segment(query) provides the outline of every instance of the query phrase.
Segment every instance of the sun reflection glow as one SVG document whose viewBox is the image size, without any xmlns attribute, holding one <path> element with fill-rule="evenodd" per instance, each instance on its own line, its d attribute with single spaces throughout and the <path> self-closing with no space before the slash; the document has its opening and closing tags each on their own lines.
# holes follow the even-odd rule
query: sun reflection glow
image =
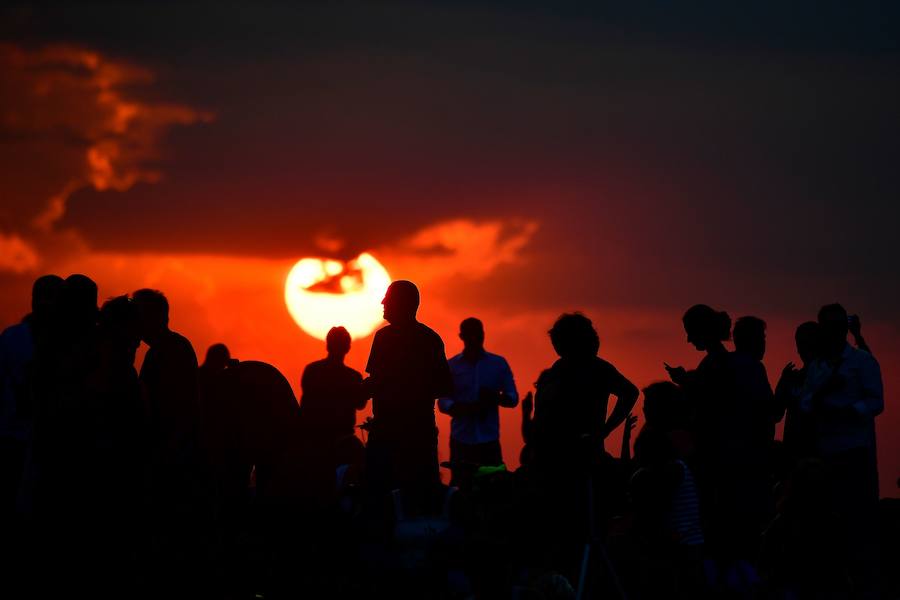
<svg viewBox="0 0 900 600">
<path fill-rule="evenodd" d="M 334 259 L 304 258 L 297 262 L 288 274 L 285 286 L 285 302 L 293 319 L 303 331 L 316 338 L 324 340 L 330 328 L 340 325 L 344 326 L 355 340 L 369 335 L 383 322 L 381 301 L 391 280 L 386 270 L 375 257 L 368 253 L 363 253 L 356 258 L 345 263 Z"/>
</svg>

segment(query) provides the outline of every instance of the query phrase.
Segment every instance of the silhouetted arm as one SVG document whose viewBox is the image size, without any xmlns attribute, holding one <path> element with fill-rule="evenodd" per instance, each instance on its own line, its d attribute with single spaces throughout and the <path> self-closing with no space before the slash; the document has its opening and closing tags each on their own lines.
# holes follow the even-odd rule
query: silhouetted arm
<svg viewBox="0 0 900 600">
<path fill-rule="evenodd" d="M 870 354 L 872 354 L 871 350 L 862 335 L 861 330 L 861 322 L 858 315 L 851 315 L 848 319 L 848 327 L 850 332 L 854 339 L 855 344 L 857 348 Z"/>
<path fill-rule="evenodd" d="M 507 361 L 503 358 L 501 369 L 501 394 L 499 400 L 499 405 L 508 408 L 514 408 L 518 405 L 519 399 L 518 392 L 515 385 L 513 374 L 509 366 Z"/>
<path fill-rule="evenodd" d="M 798 372 L 793 362 L 789 362 L 784 368 L 775 389 L 774 394 L 773 416 L 776 423 L 782 420 L 788 407 L 797 403 L 796 392 L 796 381 L 798 377 Z"/>
<path fill-rule="evenodd" d="M 853 403 L 852 407 L 858 414 L 864 417 L 874 417 L 880 414 L 884 410 L 883 387 L 883 383 L 879 363 L 869 354 L 862 363 L 859 373 L 861 381 L 862 393 L 862 397 Z"/>
<path fill-rule="evenodd" d="M 623 431 L 622 442 L 620 457 L 621 461 L 627 466 L 631 460 L 631 442 L 632 432 L 636 425 L 637 417 L 630 413 L 628 413 Z"/>
<path fill-rule="evenodd" d="M 611 393 L 616 396 L 616 403 L 604 427 L 604 437 L 624 422 L 633 408 L 639 396 L 639 390 L 634 384 L 613 368 L 614 376 Z"/>
<path fill-rule="evenodd" d="M 433 387 L 432 394 L 432 398 L 437 398 L 450 396 L 453 392 L 454 388 L 453 379 L 446 356 L 443 342 L 438 337 L 432 364 L 432 376 L 431 380 Z"/>
<path fill-rule="evenodd" d="M 532 437 L 532 429 L 534 405 L 534 398 L 533 394 L 530 390 L 524 398 L 521 405 L 522 415 L 521 432 L 523 440 L 527 445 Z"/>
<path fill-rule="evenodd" d="M 362 410 L 365 408 L 371 395 L 367 390 L 362 375 L 354 371 L 355 375 L 354 390 L 354 406 L 357 411 Z"/>
</svg>

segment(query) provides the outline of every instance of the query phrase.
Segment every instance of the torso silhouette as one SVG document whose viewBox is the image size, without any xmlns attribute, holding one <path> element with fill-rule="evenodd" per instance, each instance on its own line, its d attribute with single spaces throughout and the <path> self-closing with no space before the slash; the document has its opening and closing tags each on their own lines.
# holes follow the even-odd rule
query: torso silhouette
<svg viewBox="0 0 900 600">
<path fill-rule="evenodd" d="M 198 384 L 198 365 L 196 355 L 190 341 L 174 331 L 168 331 L 147 351 L 140 373 L 140 380 L 144 388 L 150 417 L 150 431 L 155 443 L 174 448 L 190 441 L 195 432 L 196 422 L 199 415 Z"/>
<path fill-rule="evenodd" d="M 452 392 L 452 380 L 442 340 L 433 330 L 417 321 L 401 325 L 391 324 L 378 331 L 375 336 L 366 370 L 371 376 L 373 387 L 373 410 L 377 435 L 386 439 L 411 439 L 420 436 L 427 438 L 433 437 L 435 428 L 434 413 L 435 398 Z"/>
<path fill-rule="evenodd" d="M 356 411 L 362 407 L 362 377 L 359 372 L 345 365 L 341 361 L 326 358 L 312 363 L 305 368 L 301 381 L 302 393 L 300 415 L 304 430 L 317 437 L 335 440 L 344 436 L 353 435 L 356 421 Z"/>
<path fill-rule="evenodd" d="M 610 394 L 617 394 L 631 385 L 628 381 L 613 365 L 597 356 L 575 359 L 559 359 L 539 377 L 535 402 L 534 427 L 536 450 L 545 456 L 549 454 L 560 458 L 576 450 L 582 436 L 598 436 L 604 430 Z"/>
</svg>

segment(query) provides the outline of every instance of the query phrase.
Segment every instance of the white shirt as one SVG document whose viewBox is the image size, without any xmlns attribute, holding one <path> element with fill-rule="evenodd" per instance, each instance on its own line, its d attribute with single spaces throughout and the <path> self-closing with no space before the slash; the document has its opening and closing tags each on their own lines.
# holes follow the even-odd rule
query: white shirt
<svg viewBox="0 0 900 600">
<path fill-rule="evenodd" d="M 870 353 L 854 348 L 847 343 L 835 368 L 826 360 L 814 360 L 808 370 L 806 383 L 801 401 L 801 410 L 811 414 L 816 425 L 816 440 L 819 451 L 827 456 L 855 448 L 875 448 L 874 417 L 881 413 L 884 407 L 882 378 L 878 362 Z M 826 410 L 816 408 L 813 397 L 836 373 L 843 381 L 842 386 L 836 390 L 825 392 L 820 401 Z M 841 408 L 852 407 L 853 412 L 845 417 L 836 417 L 827 413 L 827 408 Z"/>
<path fill-rule="evenodd" d="M 454 384 L 454 390 L 452 396 L 440 398 L 438 404 L 440 411 L 448 414 L 455 403 L 472 403 L 477 402 L 481 388 L 503 392 L 506 406 L 512 408 L 518 404 L 518 395 L 511 370 L 506 360 L 501 356 L 484 351 L 474 363 L 467 359 L 460 353 L 448 360 Z M 461 416 L 453 417 L 451 421 L 451 438 L 461 443 L 476 444 L 499 441 L 499 411 L 497 406 L 481 415 Z"/>
</svg>

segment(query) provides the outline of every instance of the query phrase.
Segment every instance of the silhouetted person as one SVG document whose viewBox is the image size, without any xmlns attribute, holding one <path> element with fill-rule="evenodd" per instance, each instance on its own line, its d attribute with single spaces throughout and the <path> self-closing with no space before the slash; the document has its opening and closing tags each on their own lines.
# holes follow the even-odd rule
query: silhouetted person
<svg viewBox="0 0 900 600">
<path fill-rule="evenodd" d="M 463 351 L 449 360 L 454 386 L 452 394 L 439 400 L 438 404 L 441 411 L 451 416 L 450 459 L 452 463 L 480 465 L 501 465 L 503 460 L 500 438 L 499 407 L 515 408 L 518 403 L 518 394 L 510 367 L 504 357 L 485 351 L 484 346 L 485 333 L 482 322 L 475 318 L 467 318 L 461 322 L 459 336 L 464 345 Z"/>
<path fill-rule="evenodd" d="M 562 314 L 548 333 L 559 359 L 539 376 L 535 398 L 535 413 L 532 427 L 537 456 L 550 461 L 582 462 L 579 456 L 586 443 L 597 451 L 601 450 L 609 433 L 624 423 L 639 395 L 638 389 L 611 364 L 598 356 L 599 338 L 590 320 L 580 313 Z M 607 413 L 610 394 L 616 397 L 616 402 L 607 419 Z"/>
<path fill-rule="evenodd" d="M 765 355 L 766 347 L 766 324 L 763 320 L 753 316 L 746 316 L 740 318 L 735 322 L 733 334 L 734 345 L 737 352 L 743 353 L 757 361 L 762 361 Z"/>
<path fill-rule="evenodd" d="M 861 321 L 859 315 L 848 315 L 848 329 L 854 340 L 855 344 L 858 349 L 874 355 L 863 336 L 861 330 Z"/>
<path fill-rule="evenodd" d="M 731 320 L 727 313 L 717 311 L 706 305 L 695 305 L 685 312 L 683 322 L 689 344 L 707 354 L 694 371 L 666 366 L 673 381 L 681 386 L 694 408 L 697 449 L 696 458 L 691 466 L 697 478 L 704 515 L 706 539 L 714 556 L 719 559 L 719 585 L 733 578 L 754 555 L 758 537 L 767 513 L 765 467 L 767 456 L 761 447 L 759 404 L 755 391 L 765 378 L 762 370 L 762 380 L 754 376 L 754 364 L 761 366 L 754 357 L 732 356 L 723 343 L 730 338 Z"/>
<path fill-rule="evenodd" d="M 13 513 L 25 463 L 26 451 L 31 439 L 34 415 L 34 392 L 32 388 L 34 373 L 34 358 L 42 337 L 46 337 L 57 316 L 63 283 L 63 279 L 55 275 L 45 275 L 35 281 L 32 288 L 31 312 L 19 323 L 5 329 L 0 336 L 0 522 L 5 530 L 12 527 Z"/>
<path fill-rule="evenodd" d="M 198 392 L 200 412 L 202 445 L 210 460 L 217 461 L 224 449 L 221 445 L 225 442 L 222 438 L 224 425 L 222 421 L 223 415 L 220 404 L 226 385 L 224 374 L 229 366 L 238 362 L 232 361 L 228 347 L 222 343 L 217 343 L 210 346 L 207 350 L 204 362 L 198 369 Z"/>
<path fill-rule="evenodd" d="M 756 430 L 756 446 L 750 449 L 750 461 L 755 455 L 772 457 L 776 423 L 781 419 L 782 413 L 775 399 L 763 360 L 766 349 L 766 323 L 762 319 L 752 316 L 743 316 L 735 322 L 733 334 L 735 351 L 731 357 L 736 379 L 736 390 L 739 396 L 737 401 L 745 406 Z M 759 462 L 759 467 L 767 468 L 767 462 Z M 762 484 L 761 494 L 769 485 Z"/>
<path fill-rule="evenodd" d="M 818 315 L 823 353 L 808 369 L 804 396 L 801 401 L 801 409 L 810 413 L 815 424 L 816 449 L 830 467 L 833 487 L 832 497 L 837 513 L 847 521 L 850 533 L 852 570 L 854 582 L 861 597 L 874 597 L 877 589 L 877 554 L 874 517 L 878 499 L 878 481 L 874 419 L 884 409 L 883 386 L 879 364 L 870 353 L 854 348 L 847 343 L 848 317 L 844 308 L 838 304 L 823 306 Z"/>
<path fill-rule="evenodd" d="M 92 593 L 101 597 L 120 597 L 127 586 L 133 584 L 138 560 L 137 552 L 141 538 L 136 507 L 140 505 L 146 446 L 140 385 L 134 365 L 136 351 L 140 343 L 137 309 L 126 295 L 105 301 L 99 312 L 97 334 L 97 359 L 93 370 L 87 377 L 87 404 L 81 408 L 84 413 L 80 433 L 83 438 L 84 448 L 81 454 L 79 479 L 82 487 L 79 493 L 87 498 L 80 516 L 85 524 L 85 535 L 89 535 L 95 550 L 82 569 L 86 581 L 104 581 L 104 585 Z"/>
<path fill-rule="evenodd" d="M 217 343 L 210 346 L 207 351 L 203 364 L 199 368 L 201 380 L 207 377 L 213 378 L 222 373 L 231 363 L 231 356 L 228 347 L 222 343 Z"/>
<path fill-rule="evenodd" d="M 635 512 L 635 532 L 644 545 L 645 575 L 637 583 L 648 597 L 696 597 L 702 588 L 701 563 L 704 538 L 700 516 L 699 495 L 692 472 L 686 461 L 683 434 L 690 417 L 686 402 L 679 388 L 670 382 L 657 382 L 644 389 L 644 410 L 645 422 L 635 442 L 635 461 L 638 467 L 631 479 L 629 486 Z"/>
<path fill-rule="evenodd" d="M 775 391 L 776 401 L 780 411 L 784 411 L 785 415 L 783 438 L 785 447 L 789 460 L 796 461 L 805 457 L 810 457 L 816 455 L 814 424 L 809 414 L 802 411 L 800 405 L 809 367 L 821 354 L 821 342 L 818 322 L 810 321 L 799 325 L 795 332 L 796 349 L 803 365 L 798 369 L 793 362 L 789 362 L 783 370 Z"/>
<path fill-rule="evenodd" d="M 151 546 L 155 566 L 162 571 L 153 576 L 157 583 L 165 587 L 177 579 L 184 578 L 188 581 L 178 591 L 191 594 L 191 583 L 199 574 L 191 563 L 197 560 L 202 488 L 199 464 L 197 429 L 199 416 L 198 369 L 195 351 L 187 339 L 169 328 L 169 303 L 161 291 L 142 289 L 133 293 L 133 302 L 137 309 L 140 337 L 149 347 L 140 370 L 140 379 L 148 421 L 149 452 L 148 495 L 147 500 L 152 519 L 150 526 Z"/>
<path fill-rule="evenodd" d="M 604 522 L 615 499 L 605 483 L 607 456 L 603 444 L 609 433 L 624 423 L 639 395 L 638 389 L 611 364 L 598 356 L 599 338 L 590 320 L 580 313 L 562 314 L 548 333 L 559 359 L 541 374 L 536 384 L 535 409 L 530 435 L 533 452 L 532 468 L 541 491 L 540 517 L 535 521 L 537 551 L 547 553 L 546 560 L 557 568 L 574 568 L 584 540 L 597 534 L 589 523 Z M 610 395 L 616 396 L 615 406 L 606 418 Z"/>
<path fill-rule="evenodd" d="M 54 328 L 57 326 L 63 279 L 55 275 L 45 275 L 35 281 L 32 288 L 31 312 L 19 323 L 6 328 L 0 336 L 0 528 L 3 532 L 3 541 L 0 545 L 0 572 L 5 571 L 4 590 L 11 598 L 17 595 L 16 587 L 21 583 L 23 592 L 31 584 L 25 568 L 31 561 L 28 551 L 29 541 L 28 522 L 36 466 L 30 458 L 39 386 L 36 379 L 43 369 L 40 368 L 43 356 L 47 354 Z"/>
<path fill-rule="evenodd" d="M 306 435 L 315 437 L 321 445 L 321 452 L 330 456 L 334 466 L 345 464 L 338 455 L 339 443 L 352 437 L 355 441 L 356 412 L 364 408 L 367 401 L 362 384 L 362 377 L 360 373 L 344 364 L 344 360 L 351 347 L 351 337 L 344 327 L 333 327 L 326 336 L 327 358 L 306 365 L 301 380 L 302 393 L 300 413 L 301 425 Z"/>
<path fill-rule="evenodd" d="M 375 492 L 396 488 L 409 489 L 421 495 L 432 492 L 440 483 L 437 453 L 437 432 L 434 413 L 435 399 L 452 393 L 452 380 L 441 338 L 432 330 L 415 319 L 419 304 L 419 291 L 413 283 L 401 279 L 390 285 L 383 300 L 384 318 L 390 323 L 375 334 L 366 369 L 370 376 L 366 383 L 373 401 L 374 424 L 368 439 L 367 470 Z"/>
</svg>

